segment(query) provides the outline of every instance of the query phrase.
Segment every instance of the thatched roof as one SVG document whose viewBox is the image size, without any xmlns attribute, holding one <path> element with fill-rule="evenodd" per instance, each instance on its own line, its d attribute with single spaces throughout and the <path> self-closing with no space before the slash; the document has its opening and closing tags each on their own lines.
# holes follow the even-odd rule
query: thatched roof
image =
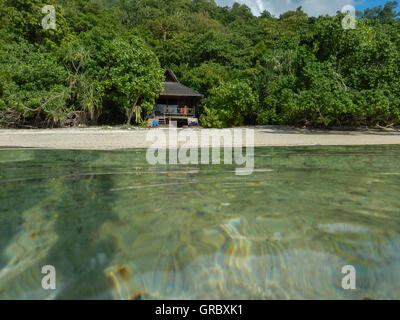
<svg viewBox="0 0 400 320">
<path fill-rule="evenodd" d="M 203 98 L 204 96 L 196 91 L 180 83 L 175 75 L 172 70 L 168 69 L 165 72 L 165 77 L 166 81 L 162 83 L 164 87 L 164 91 L 160 93 L 159 97 L 173 96 L 177 96 L 196 97 Z"/>
<path fill-rule="evenodd" d="M 165 81 L 168 82 L 178 82 L 179 84 L 179 81 L 174 73 L 171 69 L 166 69 L 164 73 L 165 77 Z"/>
<path fill-rule="evenodd" d="M 199 93 L 188 87 L 187 87 L 180 83 L 170 82 L 164 82 L 163 81 L 164 91 L 160 93 L 160 97 L 165 96 L 186 96 L 197 97 L 204 98 L 202 97 L 204 96 Z"/>
</svg>

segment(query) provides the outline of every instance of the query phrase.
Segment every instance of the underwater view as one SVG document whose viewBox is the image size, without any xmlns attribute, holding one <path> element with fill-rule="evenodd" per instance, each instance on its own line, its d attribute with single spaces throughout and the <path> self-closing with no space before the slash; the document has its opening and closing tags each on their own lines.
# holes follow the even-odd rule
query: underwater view
<svg viewBox="0 0 400 320">
<path fill-rule="evenodd" d="M 400 152 L 400 145 L 384 146 L 311 147 L 255 147 L 254 173 L 247 176 L 235 175 L 236 165 L 150 165 L 146 160 L 146 150 L 85 151 L 15 149 L 0 149 L 0 299 L 400 299 Z M 343 290 L 341 269 L 346 265 L 355 266 L 357 286 L 356 290 Z M 56 290 L 44 290 L 42 286 L 42 268 L 47 265 L 55 266 L 57 285 Z"/>
</svg>

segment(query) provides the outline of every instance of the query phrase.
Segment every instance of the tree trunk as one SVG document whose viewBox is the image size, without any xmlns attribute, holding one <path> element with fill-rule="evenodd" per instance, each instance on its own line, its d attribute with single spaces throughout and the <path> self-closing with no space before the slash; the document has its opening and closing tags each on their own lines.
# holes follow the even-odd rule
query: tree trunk
<svg viewBox="0 0 400 320">
<path fill-rule="evenodd" d="M 127 125 L 130 125 L 131 124 L 131 120 L 133 115 L 135 111 L 136 106 L 139 100 L 139 97 L 137 97 L 137 98 L 133 105 L 131 109 L 127 108 L 126 109 L 127 121 Z"/>
</svg>

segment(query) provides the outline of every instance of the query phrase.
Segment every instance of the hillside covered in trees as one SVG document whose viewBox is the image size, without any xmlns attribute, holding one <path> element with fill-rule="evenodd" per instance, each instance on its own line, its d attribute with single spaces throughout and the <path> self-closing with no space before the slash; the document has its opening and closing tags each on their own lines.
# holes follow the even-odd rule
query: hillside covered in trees
<svg viewBox="0 0 400 320">
<path fill-rule="evenodd" d="M 275 17 L 267 12 L 256 18 L 245 5 L 234 4 L 231 8 L 217 6 L 213 0 L 52 0 L 56 13 L 56 30 L 42 28 L 42 21 L 47 13 L 42 13 L 42 8 L 49 3 L 41 0 L 0 0 L 0 127 L 50 127 L 81 124 L 118 124 L 127 123 L 142 125 L 162 86 L 164 68 L 171 68 L 183 83 L 204 94 L 201 122 L 206 127 L 223 127 L 250 124 L 285 124 L 299 126 L 387 126 L 400 124 L 400 22 L 396 2 L 357 13 L 356 29 L 344 30 L 341 23 L 345 15 L 309 17 L 300 8 Z"/>
</svg>

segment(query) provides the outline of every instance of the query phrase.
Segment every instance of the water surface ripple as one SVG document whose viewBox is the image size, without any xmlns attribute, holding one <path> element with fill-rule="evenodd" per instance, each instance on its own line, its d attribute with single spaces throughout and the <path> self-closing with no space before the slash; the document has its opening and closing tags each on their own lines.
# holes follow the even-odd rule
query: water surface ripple
<svg viewBox="0 0 400 320">
<path fill-rule="evenodd" d="M 355 146 L 350 147 L 293 147 L 255 148 L 255 172 L 249 176 L 235 176 L 235 165 L 166 165 L 152 166 L 146 163 L 145 150 L 101 151 L 0 150 L 0 299 L 335 299 L 400 299 L 400 146 Z M 45 265 L 54 265 L 57 272 L 57 290 L 43 291 L 41 268 Z M 343 290 L 341 268 L 349 263 L 357 270 L 357 290 Z"/>
</svg>

